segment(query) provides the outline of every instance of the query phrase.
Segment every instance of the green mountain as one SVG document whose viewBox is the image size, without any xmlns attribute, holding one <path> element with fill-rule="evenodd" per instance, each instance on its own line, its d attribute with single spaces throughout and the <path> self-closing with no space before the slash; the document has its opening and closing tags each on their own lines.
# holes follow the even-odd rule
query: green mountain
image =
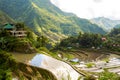
<svg viewBox="0 0 120 80">
<path fill-rule="evenodd" d="M 120 24 L 119 24 L 114 27 L 115 28 L 120 28 Z"/>
<path fill-rule="evenodd" d="M 41 34 L 46 36 L 52 40 L 53 41 L 58 41 L 67 35 L 75 35 L 81 31 L 82 32 L 100 33 L 104 34 L 105 32 L 104 30 L 97 25 L 95 24 L 93 24 L 89 21 L 85 19 L 78 18 L 76 15 L 69 13 L 62 12 L 62 11 L 51 3 L 50 0 L 0 0 L 0 10 L 5 13 L 10 17 L 16 21 L 17 22 L 23 22 L 28 26 L 37 34 Z"/>
<path fill-rule="evenodd" d="M 14 20 L 11 18 L 6 14 L 4 12 L 0 11 L 0 25 L 2 25 L 8 23 L 14 23 Z"/>
<path fill-rule="evenodd" d="M 120 20 L 113 20 L 103 17 L 98 17 L 100 18 L 95 18 L 90 20 L 91 22 L 98 25 L 106 31 L 110 31 L 113 27 L 114 28 L 115 25 L 120 24 Z"/>
</svg>

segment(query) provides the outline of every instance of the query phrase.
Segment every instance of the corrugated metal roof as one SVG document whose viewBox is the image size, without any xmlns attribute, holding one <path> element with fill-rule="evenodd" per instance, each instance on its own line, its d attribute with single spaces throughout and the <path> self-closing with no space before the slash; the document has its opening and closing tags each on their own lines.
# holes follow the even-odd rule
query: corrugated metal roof
<svg viewBox="0 0 120 80">
<path fill-rule="evenodd" d="M 16 27 L 10 24 L 6 24 L 4 27 L 4 29 L 12 29 Z"/>
</svg>

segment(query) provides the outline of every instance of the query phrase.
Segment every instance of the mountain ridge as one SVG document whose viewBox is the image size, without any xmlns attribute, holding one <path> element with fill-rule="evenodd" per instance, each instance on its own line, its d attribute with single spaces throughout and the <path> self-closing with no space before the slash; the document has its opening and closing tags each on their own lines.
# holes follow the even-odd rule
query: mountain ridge
<svg viewBox="0 0 120 80">
<path fill-rule="evenodd" d="M 113 28 L 120 28 L 120 24 L 118 24 Z"/>
<path fill-rule="evenodd" d="M 6 14 L 4 12 L 0 11 L 0 25 L 3 25 L 7 23 L 14 23 L 15 21 L 10 17 Z"/>
<path fill-rule="evenodd" d="M 95 24 L 93 24 L 88 20 L 80 18 L 79 19 L 76 15 L 63 12 L 58 8 L 49 1 L 51 0 L 16 0 L 0 0 L 0 10 L 7 14 L 7 15 L 13 19 L 18 22 L 23 22 L 32 29 L 37 34 L 41 34 L 46 36 L 52 40 L 55 41 L 55 40 L 59 41 L 63 36 L 67 35 L 75 35 L 79 33 L 80 32 L 100 33 L 103 34 L 105 33 L 105 31 L 97 25 Z"/>
<path fill-rule="evenodd" d="M 97 17 L 99 18 L 94 18 L 90 20 L 91 22 L 98 25 L 106 31 L 108 32 L 112 29 L 118 24 L 120 24 L 120 20 L 113 20 L 108 18 L 102 17 Z"/>
</svg>

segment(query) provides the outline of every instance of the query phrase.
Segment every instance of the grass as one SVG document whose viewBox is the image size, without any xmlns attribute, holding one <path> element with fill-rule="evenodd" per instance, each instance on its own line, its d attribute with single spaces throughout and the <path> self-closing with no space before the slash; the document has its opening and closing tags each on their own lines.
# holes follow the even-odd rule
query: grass
<svg viewBox="0 0 120 80">
<path fill-rule="evenodd" d="M 107 64 L 109 62 L 109 58 L 104 58 L 103 61 L 105 61 Z"/>
<path fill-rule="evenodd" d="M 88 63 L 85 65 L 89 68 L 92 68 L 95 64 L 91 62 L 89 63 Z"/>
</svg>

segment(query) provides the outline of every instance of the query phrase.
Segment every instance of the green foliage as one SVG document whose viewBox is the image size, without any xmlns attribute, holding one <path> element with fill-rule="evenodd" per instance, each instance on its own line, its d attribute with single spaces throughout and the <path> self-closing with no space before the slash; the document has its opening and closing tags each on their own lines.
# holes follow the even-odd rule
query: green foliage
<svg viewBox="0 0 120 80">
<path fill-rule="evenodd" d="M 28 36 L 23 38 L 13 37 L 15 36 L 10 35 L 10 32 L 6 30 L 2 30 L 1 28 L 0 32 L 0 47 L 1 45 L 0 49 L 6 51 L 14 51 L 18 52 L 31 53 L 34 51 L 35 51 L 33 47 L 34 44 L 31 44 L 32 41 L 35 41 L 33 37 L 33 35 L 31 31 L 27 28 L 26 27 L 23 23 L 17 23 L 16 25 L 17 29 L 22 30 L 20 29 L 24 30 L 22 29 L 26 30 L 26 33 L 28 30 L 29 34 L 30 35 L 26 35 Z"/>
<path fill-rule="evenodd" d="M 120 24 L 119 24 L 114 27 L 115 28 L 120 28 Z"/>
<path fill-rule="evenodd" d="M 115 36 L 120 35 L 120 28 L 113 28 L 109 34 L 111 36 Z"/>
<path fill-rule="evenodd" d="M 10 32 L 9 34 L 6 30 L 1 29 L 0 32 L 0 37 L 6 37 L 4 36 L 9 37 L 10 36 Z"/>
<path fill-rule="evenodd" d="M 108 32 L 114 27 L 119 24 L 120 24 L 120 21 L 118 20 L 112 20 L 108 18 L 102 17 L 97 17 L 99 18 L 94 18 L 90 21 L 93 23 L 94 23 L 98 25 L 106 31 Z"/>
<path fill-rule="evenodd" d="M 102 43 L 102 38 L 101 40 L 102 36 L 100 34 L 96 34 L 84 33 L 85 34 L 80 34 L 76 37 L 70 37 L 61 41 L 60 46 L 67 47 L 78 47 L 78 46 L 90 48 L 93 46 L 95 47 L 99 47 Z"/>
<path fill-rule="evenodd" d="M 15 45 L 20 44 L 20 40 L 15 37 L 13 37 L 7 32 L 3 30 L 4 31 L 0 31 L 0 47 L 1 45 L 0 49 L 7 51 L 13 51 L 13 48 L 15 48 Z"/>
<path fill-rule="evenodd" d="M 4 70 L 0 69 L 0 80 L 12 80 L 12 78 L 11 74 L 12 74 L 10 70 Z"/>
<path fill-rule="evenodd" d="M 75 43 L 76 42 L 76 38 L 74 37 L 68 37 L 67 39 L 63 39 L 60 43 L 60 46 L 69 47 L 73 44 L 71 43 Z"/>
<path fill-rule="evenodd" d="M 104 72 L 100 73 L 99 78 L 98 80 L 120 80 L 120 76 L 114 73 L 108 72 L 107 70 Z"/>
<path fill-rule="evenodd" d="M 89 68 L 93 67 L 95 64 L 93 63 L 88 63 L 85 65 Z"/>
<path fill-rule="evenodd" d="M 18 22 L 18 23 L 15 24 L 15 25 L 18 30 L 23 29 L 25 28 L 25 24 L 23 23 Z"/>
<path fill-rule="evenodd" d="M 15 61 L 11 55 L 5 52 L 0 50 L 0 58 L 1 56 L 0 61 L 0 80 L 11 80 L 12 78 L 12 72 L 10 71 L 14 70 L 11 68 L 14 68 L 15 64 L 14 66 Z"/>
<path fill-rule="evenodd" d="M 0 47 L 1 45 L 0 49 L 4 50 L 8 50 L 7 49 L 9 45 L 9 43 L 11 39 L 10 40 L 10 35 L 5 31 L 0 31 Z"/>
<path fill-rule="evenodd" d="M 13 77 L 12 76 L 16 75 L 14 76 L 20 79 L 20 80 L 24 80 L 28 79 L 29 80 L 33 79 L 40 80 L 38 79 L 43 80 L 57 80 L 55 76 L 49 71 L 42 68 L 39 68 L 28 65 L 23 63 L 17 62 L 13 59 L 12 55 L 3 51 L 0 50 L 0 58 L 1 56 L 0 61 L 0 80 L 12 80 Z M 28 69 L 28 68 L 31 70 L 30 72 Z M 13 74 L 15 75 L 12 75 Z"/>
<path fill-rule="evenodd" d="M 78 38 L 79 44 L 84 47 L 88 47 L 89 48 L 93 46 L 95 47 L 99 47 L 101 45 L 102 41 L 101 38 L 103 37 L 99 34 L 93 34 L 85 33 L 80 37 Z"/>
<path fill-rule="evenodd" d="M 116 51 L 119 51 L 120 53 L 120 28 L 115 28 L 112 30 L 111 31 L 108 35 L 108 39 L 104 44 L 104 46 L 108 49 Z"/>
<path fill-rule="evenodd" d="M 80 28 L 82 32 L 93 33 L 98 33 L 105 34 L 106 32 L 101 28 L 97 25 L 95 24 L 93 24 L 89 21 L 85 19 L 78 18 L 74 16 L 72 18 L 71 16 L 72 22 L 73 20 L 75 24 L 76 23 Z M 80 32 L 80 31 L 79 30 L 79 32 Z"/>
<path fill-rule="evenodd" d="M 114 51 L 118 51 L 119 53 L 120 49 L 120 35 L 119 37 L 120 33 L 119 35 L 120 31 L 119 33 L 119 27 L 118 29 L 114 29 L 109 33 L 111 34 L 105 35 L 98 34 L 86 33 L 82 33 L 80 32 L 78 36 L 73 37 L 69 37 L 61 41 L 59 45 L 56 46 L 56 49 L 65 49 L 71 47 L 72 48 L 76 48 L 74 49 L 82 47 L 83 48 L 88 48 L 103 49 L 108 49 Z M 115 36 L 110 36 L 110 35 L 114 35 Z"/>
<path fill-rule="evenodd" d="M 36 46 L 36 48 L 45 47 L 46 47 L 47 43 L 48 43 L 48 39 L 46 37 L 42 36 L 41 37 L 37 37 Z"/>
<path fill-rule="evenodd" d="M 5 22 L 6 23 L 13 23 L 15 21 L 7 15 L 7 14 L 0 10 L 0 27 L 1 29 Z"/>
<path fill-rule="evenodd" d="M 109 63 L 109 58 L 106 58 L 102 60 L 105 61 L 107 63 Z"/>
<path fill-rule="evenodd" d="M 38 37 L 37 35 L 32 32 L 33 31 L 28 28 L 27 29 L 24 23 L 16 23 L 15 26 L 16 24 L 16 29 L 19 30 L 25 30 L 27 33 L 27 37 L 21 38 L 15 37 L 11 35 L 10 36 L 10 32 L 6 30 L 2 30 L 1 28 L 0 33 L 0 47 L 1 45 L 0 49 L 7 51 L 13 51 L 25 53 L 34 53 L 35 52 L 35 48 L 46 47 L 51 47 L 49 43 L 49 42 L 48 38 L 47 38 L 43 36 Z"/>
<path fill-rule="evenodd" d="M 39 50 L 44 51 L 48 53 L 50 53 L 50 51 L 45 47 L 40 47 Z"/>
</svg>

